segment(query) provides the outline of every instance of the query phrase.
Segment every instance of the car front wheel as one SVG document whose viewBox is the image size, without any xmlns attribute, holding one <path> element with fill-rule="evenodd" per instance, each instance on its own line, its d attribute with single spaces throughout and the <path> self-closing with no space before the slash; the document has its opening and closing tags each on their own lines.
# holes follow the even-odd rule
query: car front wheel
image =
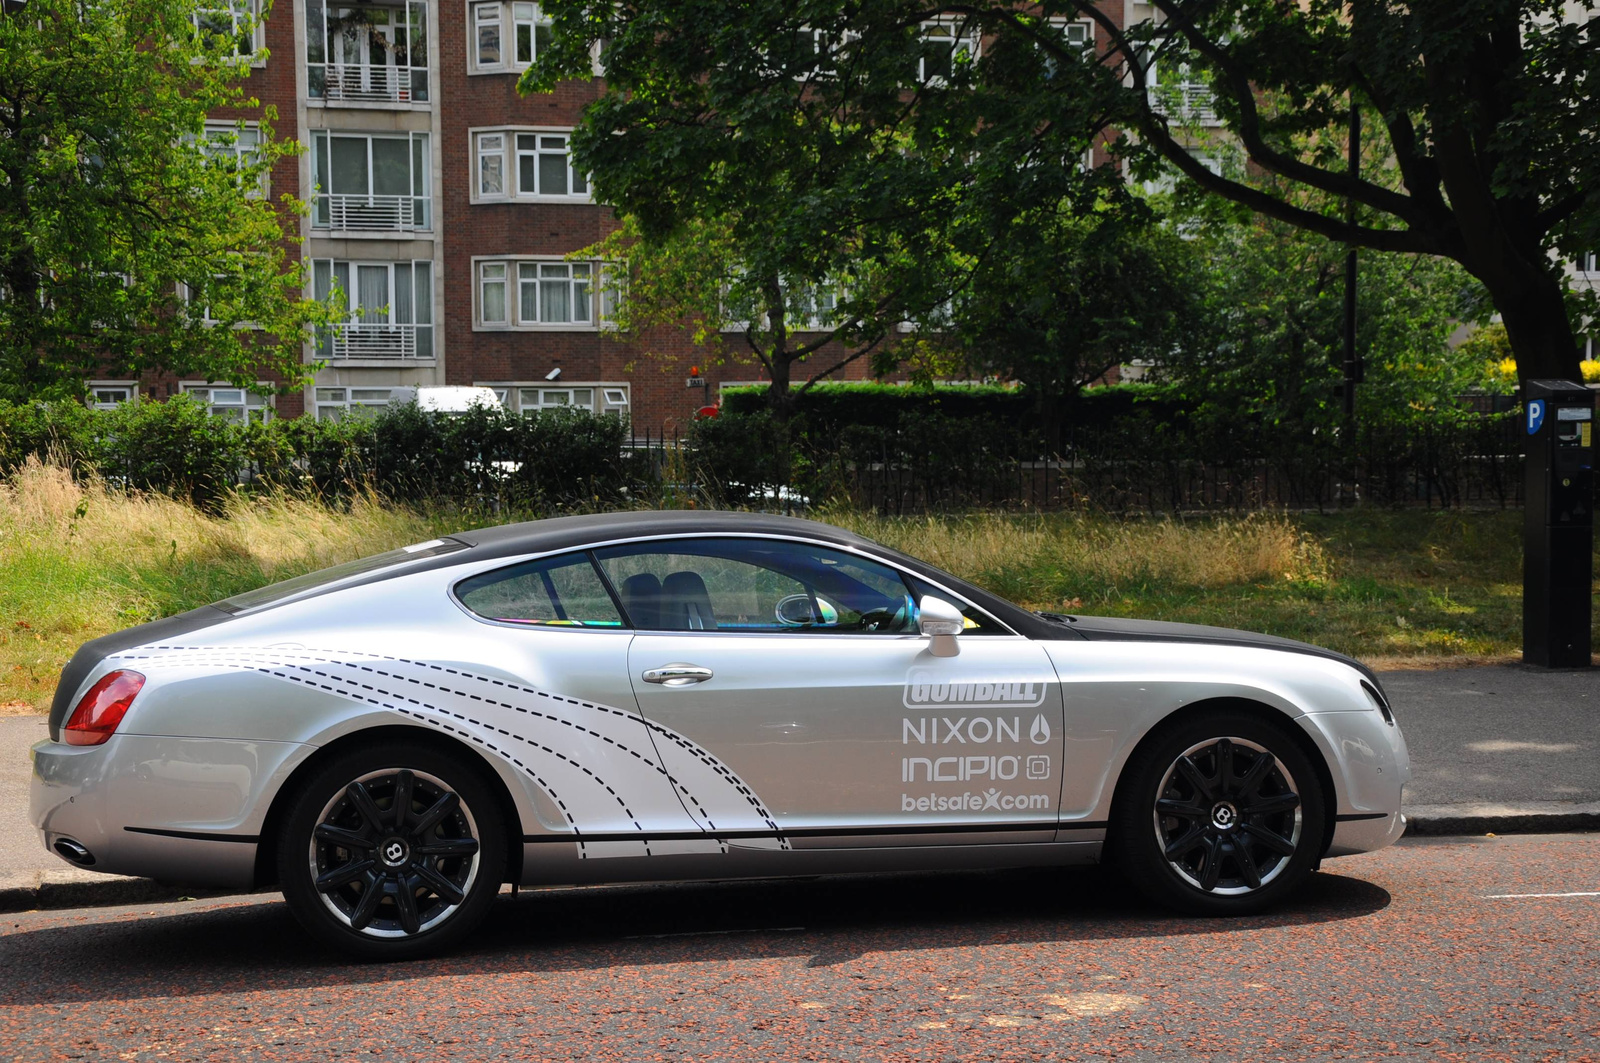
<svg viewBox="0 0 1600 1063">
<path fill-rule="evenodd" d="M 316 938 L 367 959 L 399 960 L 436 952 L 457 942 L 483 919 L 499 890 L 505 865 L 505 830 L 494 798 L 479 769 L 459 756 L 425 746 L 397 743 L 354 751 L 335 758 L 316 772 L 295 798 L 278 839 L 279 882 L 293 914 Z"/>
<path fill-rule="evenodd" d="M 1283 728 L 1246 714 L 1218 712 L 1200 716 L 1176 726 L 1139 752 L 1128 767 L 1113 816 L 1111 841 L 1118 862 L 1133 883 L 1155 901 L 1196 915 L 1240 915 L 1260 911 L 1290 894 L 1310 872 L 1324 843 L 1325 799 L 1313 765 Z"/>
</svg>

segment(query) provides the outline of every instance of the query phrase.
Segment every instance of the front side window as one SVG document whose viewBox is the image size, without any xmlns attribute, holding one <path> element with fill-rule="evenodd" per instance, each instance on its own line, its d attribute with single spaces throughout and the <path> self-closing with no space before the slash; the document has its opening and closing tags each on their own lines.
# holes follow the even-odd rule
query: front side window
<svg viewBox="0 0 1600 1063">
<path fill-rule="evenodd" d="M 468 578 L 455 586 L 456 596 L 463 606 L 478 616 L 505 623 L 541 626 L 618 628 L 623 626 L 620 614 L 587 554 L 574 554 L 528 562 Z"/>
<path fill-rule="evenodd" d="M 619 596 L 624 613 L 634 627 L 646 630 L 811 633 L 902 634 L 917 632 L 917 613 L 912 591 L 897 571 L 883 564 L 826 547 L 780 540 L 710 538 L 673 540 L 608 547 L 594 554 Z"/>
</svg>

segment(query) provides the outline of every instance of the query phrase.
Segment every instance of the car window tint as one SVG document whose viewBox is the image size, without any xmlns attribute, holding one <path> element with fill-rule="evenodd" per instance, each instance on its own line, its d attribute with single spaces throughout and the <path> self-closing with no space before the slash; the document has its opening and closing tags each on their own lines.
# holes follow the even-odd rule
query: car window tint
<svg viewBox="0 0 1600 1063">
<path fill-rule="evenodd" d="M 512 623 L 548 626 L 622 627 L 622 618 L 587 554 L 574 554 L 528 562 L 471 577 L 456 585 L 457 597 L 469 610 L 485 618 Z"/>
<path fill-rule="evenodd" d="M 751 632 L 858 633 L 897 634 L 916 631 L 913 602 L 904 582 L 893 568 L 837 550 L 781 540 L 707 538 L 660 541 L 611 547 L 596 551 L 596 558 L 620 596 L 622 607 L 636 628 L 659 630 L 709 630 Z"/>
</svg>

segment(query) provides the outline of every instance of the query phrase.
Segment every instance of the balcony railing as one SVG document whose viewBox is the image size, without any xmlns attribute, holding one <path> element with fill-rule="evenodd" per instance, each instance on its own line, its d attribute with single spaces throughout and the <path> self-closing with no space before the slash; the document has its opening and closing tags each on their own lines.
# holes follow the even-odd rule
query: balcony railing
<svg viewBox="0 0 1600 1063">
<path fill-rule="evenodd" d="M 392 65 L 313 63 L 308 68 L 309 97 L 333 102 L 364 102 L 408 104 L 414 102 L 425 102 L 428 98 L 427 69 Z"/>
<path fill-rule="evenodd" d="M 395 359 L 432 357 L 431 326 L 427 325 L 353 322 L 335 326 L 331 330 L 331 342 L 324 347 L 324 354 L 334 359 Z"/>
<path fill-rule="evenodd" d="M 1214 94 L 1210 87 L 1203 82 L 1182 81 L 1153 87 L 1149 91 L 1151 104 L 1153 108 L 1181 125 L 1202 126 L 1217 126 L 1221 124 L 1214 107 Z"/>
<path fill-rule="evenodd" d="M 431 201 L 429 197 L 378 195 L 325 194 L 317 196 L 314 227 L 346 231 L 409 232 L 431 229 Z"/>
</svg>

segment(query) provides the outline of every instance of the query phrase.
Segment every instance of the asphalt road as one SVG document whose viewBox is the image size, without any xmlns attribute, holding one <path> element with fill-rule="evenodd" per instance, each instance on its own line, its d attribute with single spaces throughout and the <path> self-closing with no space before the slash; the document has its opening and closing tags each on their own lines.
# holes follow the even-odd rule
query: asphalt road
<svg viewBox="0 0 1600 1063">
<path fill-rule="evenodd" d="M 804 882 L 541 891 L 501 899 L 490 924 L 464 951 L 446 959 L 391 966 L 349 965 L 309 944 L 279 901 L 263 897 L 5 916 L 0 939 L 0 1060 L 641 1060 L 1258 1060 L 1281 1059 L 1593 1060 L 1600 1057 L 1600 896 L 1501 897 L 1496 895 L 1600 893 L 1600 835 L 1414 840 L 1384 852 L 1331 862 L 1294 904 L 1270 915 L 1228 922 L 1190 921 L 1149 909 L 1101 869 L 827 879 Z"/>
</svg>

